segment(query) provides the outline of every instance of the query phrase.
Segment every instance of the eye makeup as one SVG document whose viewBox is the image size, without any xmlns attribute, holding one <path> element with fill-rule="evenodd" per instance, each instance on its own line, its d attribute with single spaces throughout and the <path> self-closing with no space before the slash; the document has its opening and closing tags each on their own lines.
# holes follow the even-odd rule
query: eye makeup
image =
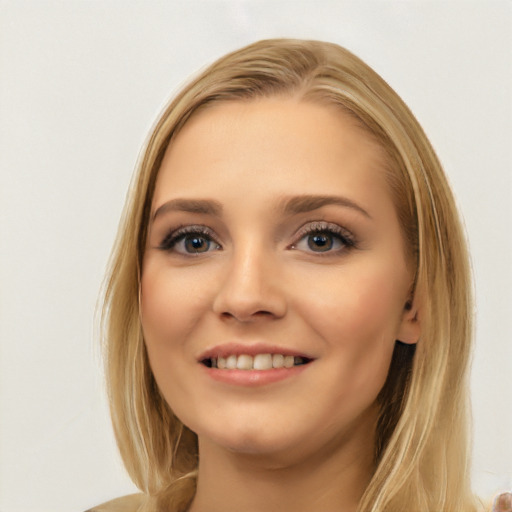
<svg viewBox="0 0 512 512">
<path fill-rule="evenodd" d="M 295 241 L 286 247 L 289 250 L 300 251 L 318 256 L 335 256 L 344 254 L 358 246 L 358 242 L 352 232 L 337 224 L 323 221 L 314 221 L 303 225 L 293 237 Z M 159 250 L 185 256 L 196 256 L 222 250 L 223 248 L 213 230 L 207 226 L 203 225 L 192 224 L 190 225 L 182 225 L 169 231 L 164 237 L 157 247 Z"/>
<path fill-rule="evenodd" d="M 170 231 L 163 239 L 158 246 L 158 249 L 168 252 L 174 252 L 183 255 L 197 255 L 207 253 L 213 250 L 217 251 L 222 249 L 221 245 L 217 242 L 215 233 L 209 227 L 202 225 L 184 225 Z"/>
<path fill-rule="evenodd" d="M 342 252 L 344 253 L 357 247 L 358 242 L 351 232 L 337 224 L 323 221 L 316 221 L 307 224 L 300 228 L 296 236 L 296 240 L 289 248 L 295 250 L 300 250 L 317 254 L 321 256 L 336 255 Z"/>
</svg>

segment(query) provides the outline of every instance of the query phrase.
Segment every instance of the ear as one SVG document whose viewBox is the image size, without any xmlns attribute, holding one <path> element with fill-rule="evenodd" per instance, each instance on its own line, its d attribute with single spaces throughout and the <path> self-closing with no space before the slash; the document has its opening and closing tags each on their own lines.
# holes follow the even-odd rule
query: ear
<svg viewBox="0 0 512 512">
<path fill-rule="evenodd" d="M 420 338 L 421 330 L 419 305 L 417 300 L 411 297 L 405 304 L 403 309 L 401 322 L 399 327 L 397 339 L 403 343 L 408 344 L 416 344 Z"/>
</svg>

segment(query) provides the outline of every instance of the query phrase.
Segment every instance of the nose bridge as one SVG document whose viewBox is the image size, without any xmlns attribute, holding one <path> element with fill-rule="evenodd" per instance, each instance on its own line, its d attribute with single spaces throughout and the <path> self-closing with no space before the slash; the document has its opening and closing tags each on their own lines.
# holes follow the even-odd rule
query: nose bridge
<svg viewBox="0 0 512 512">
<path fill-rule="evenodd" d="M 277 268 L 273 250 L 270 243 L 266 244 L 256 236 L 247 235 L 234 246 L 215 300 L 214 308 L 217 313 L 226 316 L 234 317 L 241 321 L 250 321 L 263 316 L 281 317 L 284 313 L 286 308 L 286 301 L 277 274 Z"/>
</svg>

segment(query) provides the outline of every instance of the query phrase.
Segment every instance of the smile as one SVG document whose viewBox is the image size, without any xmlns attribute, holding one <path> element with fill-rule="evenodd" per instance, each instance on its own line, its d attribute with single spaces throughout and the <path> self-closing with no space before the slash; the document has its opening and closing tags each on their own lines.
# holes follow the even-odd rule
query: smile
<svg viewBox="0 0 512 512">
<path fill-rule="evenodd" d="M 224 357 L 219 356 L 206 358 L 201 361 L 203 365 L 209 368 L 214 368 L 224 370 L 257 370 L 261 371 L 275 369 L 287 369 L 307 364 L 312 360 L 306 357 L 280 354 L 263 353 L 254 355 L 242 354 L 239 355 L 231 354 Z"/>
</svg>

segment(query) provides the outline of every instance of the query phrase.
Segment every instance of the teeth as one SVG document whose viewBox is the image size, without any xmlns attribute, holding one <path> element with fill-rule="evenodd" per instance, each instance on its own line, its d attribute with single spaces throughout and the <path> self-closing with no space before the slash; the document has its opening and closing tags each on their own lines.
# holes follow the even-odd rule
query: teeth
<svg viewBox="0 0 512 512">
<path fill-rule="evenodd" d="M 273 366 L 273 362 L 272 355 L 270 354 L 259 354 L 254 357 L 253 366 L 254 370 L 267 370 L 272 368 Z"/>
<path fill-rule="evenodd" d="M 237 360 L 236 367 L 238 369 L 244 370 L 248 370 L 253 369 L 253 357 L 248 355 L 240 355 Z"/>
<path fill-rule="evenodd" d="M 280 354 L 274 354 L 272 360 L 273 368 L 283 368 L 284 366 L 284 356 Z"/>
<path fill-rule="evenodd" d="M 232 354 L 226 357 L 211 358 L 209 367 L 223 369 L 258 370 L 265 370 L 283 368 L 291 368 L 297 365 L 306 364 L 307 360 L 299 356 L 295 356 L 278 354 L 259 354 L 253 357 L 249 355 L 244 354 L 237 356 Z"/>
</svg>

